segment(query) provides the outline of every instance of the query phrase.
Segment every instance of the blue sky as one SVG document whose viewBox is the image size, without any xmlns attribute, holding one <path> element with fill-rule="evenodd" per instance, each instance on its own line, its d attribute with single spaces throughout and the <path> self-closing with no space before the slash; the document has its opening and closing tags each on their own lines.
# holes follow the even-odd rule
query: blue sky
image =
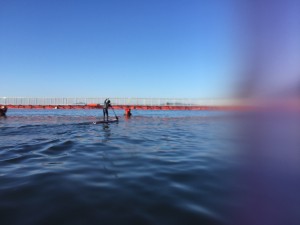
<svg viewBox="0 0 300 225">
<path fill-rule="evenodd" d="M 126 97 L 206 98 L 224 97 L 231 93 L 236 67 L 237 58 L 236 45 L 235 8 L 233 1 L 207 0 L 125 0 L 96 1 L 88 0 L 25 0 L 12 0 L 8 1 L 0 0 L 0 67 L 1 87 L 0 96 L 15 97 Z"/>
</svg>

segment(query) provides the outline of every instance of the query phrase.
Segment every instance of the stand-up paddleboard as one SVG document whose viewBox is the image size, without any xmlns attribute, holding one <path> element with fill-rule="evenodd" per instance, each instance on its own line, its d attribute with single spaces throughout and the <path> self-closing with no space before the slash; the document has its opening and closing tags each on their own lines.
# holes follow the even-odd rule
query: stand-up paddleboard
<svg viewBox="0 0 300 225">
<path fill-rule="evenodd" d="M 101 120 L 93 122 L 93 124 L 98 124 L 111 123 L 118 122 L 118 120 L 116 117 L 115 119 L 103 120 Z"/>
</svg>

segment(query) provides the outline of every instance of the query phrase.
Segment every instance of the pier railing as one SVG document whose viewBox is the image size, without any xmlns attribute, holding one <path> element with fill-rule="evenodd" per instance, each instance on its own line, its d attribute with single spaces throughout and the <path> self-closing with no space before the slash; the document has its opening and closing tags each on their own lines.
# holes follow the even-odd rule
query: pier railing
<svg viewBox="0 0 300 225">
<path fill-rule="evenodd" d="M 237 104 L 236 100 L 230 99 L 216 99 L 186 98 L 110 98 L 112 105 L 127 105 L 131 106 L 135 105 L 146 106 L 229 106 Z M 92 104 L 96 104 L 103 105 L 103 103 L 106 98 L 102 97 L 98 98 L 38 98 L 16 97 L 0 97 L 0 105 L 51 105 L 55 106 L 60 105 L 75 105 L 82 106 Z"/>
</svg>

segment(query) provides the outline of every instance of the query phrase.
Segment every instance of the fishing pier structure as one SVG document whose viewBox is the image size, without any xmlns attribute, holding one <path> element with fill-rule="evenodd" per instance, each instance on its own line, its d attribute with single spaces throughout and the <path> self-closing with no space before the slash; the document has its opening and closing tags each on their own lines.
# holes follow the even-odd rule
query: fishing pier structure
<svg viewBox="0 0 300 225">
<path fill-rule="evenodd" d="M 135 110 L 222 110 L 235 109 L 241 106 L 236 100 L 228 99 L 205 99 L 195 98 L 191 99 L 185 98 L 110 98 L 111 103 L 114 109 Z M 106 98 L 38 98 L 16 97 L 0 97 L 0 106 L 3 105 L 7 106 L 8 108 L 21 109 L 99 109 L 103 108 L 103 103 Z"/>
</svg>

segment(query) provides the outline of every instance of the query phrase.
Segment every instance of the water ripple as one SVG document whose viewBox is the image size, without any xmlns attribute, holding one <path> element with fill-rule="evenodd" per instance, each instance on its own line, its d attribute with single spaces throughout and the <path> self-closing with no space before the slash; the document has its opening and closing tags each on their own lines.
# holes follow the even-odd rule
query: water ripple
<svg viewBox="0 0 300 225">
<path fill-rule="evenodd" d="M 118 124 L 92 125 L 99 111 L 90 111 L 85 115 L 80 115 L 81 111 L 67 112 L 68 116 L 59 111 L 15 111 L 17 113 L 0 122 L 1 131 L 0 154 L 0 212 L 1 224 L 100 224 L 173 224 L 230 224 L 225 212 L 228 202 L 232 201 L 230 194 L 231 184 L 228 180 L 232 163 L 234 164 L 233 151 L 229 143 L 232 139 L 227 139 L 222 135 L 223 120 L 213 120 L 206 115 L 166 116 L 154 112 L 150 115 L 133 117 L 129 119 L 121 118 Z"/>
</svg>

